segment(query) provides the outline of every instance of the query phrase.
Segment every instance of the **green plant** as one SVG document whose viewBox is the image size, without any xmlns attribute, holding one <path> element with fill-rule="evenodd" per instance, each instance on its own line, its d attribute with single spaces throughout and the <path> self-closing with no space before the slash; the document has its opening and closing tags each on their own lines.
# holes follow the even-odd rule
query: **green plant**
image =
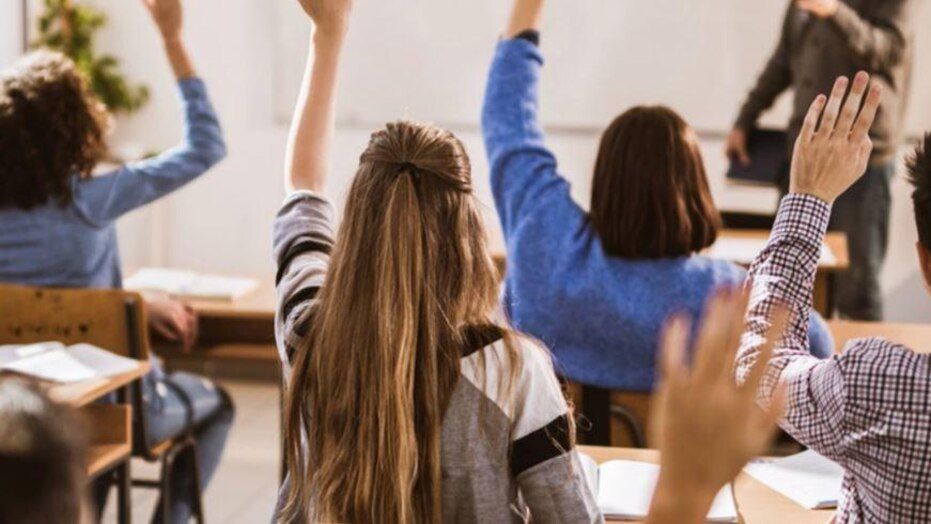
<svg viewBox="0 0 931 524">
<path fill-rule="evenodd" d="M 40 16 L 38 24 L 39 35 L 32 46 L 47 48 L 61 52 L 72 59 L 89 83 L 90 88 L 111 111 L 128 113 L 136 111 L 148 101 L 150 91 L 144 86 L 130 84 L 119 71 L 119 62 L 114 56 L 96 53 L 94 46 L 95 33 L 107 22 L 106 15 L 86 5 L 74 5 L 72 0 L 44 0 L 44 8 Z"/>
</svg>

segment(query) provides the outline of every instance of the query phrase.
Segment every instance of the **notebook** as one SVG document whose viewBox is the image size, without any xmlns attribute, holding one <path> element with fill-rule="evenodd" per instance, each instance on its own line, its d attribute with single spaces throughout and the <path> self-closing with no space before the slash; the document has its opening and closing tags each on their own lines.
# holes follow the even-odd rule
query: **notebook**
<svg viewBox="0 0 931 524">
<path fill-rule="evenodd" d="M 751 264 L 768 243 L 768 238 L 743 238 L 721 237 L 704 253 L 709 257 L 739 264 Z M 837 260 L 833 252 L 827 245 L 823 245 L 820 254 L 819 265 L 826 265 L 836 264 Z"/>
<path fill-rule="evenodd" d="M 641 520 L 647 517 L 660 469 L 658 465 L 644 462 L 621 460 L 608 461 L 599 466 L 591 457 L 580 453 L 582 466 L 597 503 L 606 519 L 615 520 Z M 738 522 L 738 516 L 731 485 L 727 484 L 716 496 L 707 517 L 707 522 Z"/>
<path fill-rule="evenodd" d="M 67 347 L 58 342 L 45 342 L 36 344 L 20 346 L 0 346 L 0 370 L 19 374 L 42 380 L 60 383 L 72 383 L 118 375 L 138 369 L 139 363 L 133 359 L 125 358 L 89 344 L 78 344 Z"/>
<path fill-rule="evenodd" d="M 124 288 L 135 291 L 152 291 L 163 292 L 178 298 L 184 298 L 206 300 L 232 301 L 244 296 L 257 287 L 257 280 L 202 274 L 190 271 L 162 268 L 143 268 L 124 281 Z"/>
<path fill-rule="evenodd" d="M 769 487 L 808 509 L 828 509 L 837 507 L 840 496 L 844 472 L 843 468 L 834 462 L 813 451 L 809 450 L 801 453 L 783 458 L 757 461 L 747 465 L 743 471 Z"/>
<path fill-rule="evenodd" d="M 748 166 L 744 166 L 737 160 L 732 160 L 727 176 L 727 180 L 754 184 L 775 185 L 788 160 L 787 132 L 776 130 L 754 129 L 749 132 L 747 138 L 747 147 L 751 162 Z"/>
</svg>

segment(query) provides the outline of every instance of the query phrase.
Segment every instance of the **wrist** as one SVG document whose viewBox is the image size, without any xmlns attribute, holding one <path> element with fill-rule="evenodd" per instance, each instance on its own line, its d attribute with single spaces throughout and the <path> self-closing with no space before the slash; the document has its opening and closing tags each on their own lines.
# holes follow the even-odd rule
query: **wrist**
<svg viewBox="0 0 931 524">
<path fill-rule="evenodd" d="M 794 186 L 789 188 L 789 194 L 803 195 L 816 198 L 829 206 L 831 206 L 836 198 L 833 195 L 821 190 Z"/>
<path fill-rule="evenodd" d="M 713 502 L 716 493 L 708 490 L 697 482 L 677 482 L 673 479 L 661 475 L 656 488 L 651 502 L 649 522 L 668 522 L 697 523 L 705 521 L 707 513 Z"/>
<path fill-rule="evenodd" d="M 339 19 L 327 22 L 314 24 L 313 35 L 315 42 L 325 41 L 329 42 L 334 41 L 342 41 L 347 33 L 349 27 L 348 20 L 344 19 Z"/>
</svg>

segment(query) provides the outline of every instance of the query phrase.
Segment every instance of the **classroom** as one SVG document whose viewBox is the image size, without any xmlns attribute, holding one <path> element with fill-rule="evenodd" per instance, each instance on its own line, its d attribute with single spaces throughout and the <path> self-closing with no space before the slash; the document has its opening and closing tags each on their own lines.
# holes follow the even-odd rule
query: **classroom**
<svg viewBox="0 0 931 524">
<path fill-rule="evenodd" d="M 0 523 L 376 522 L 931 523 L 931 29 L 931 7 L 921 0 L 586 0 L 0 0 Z"/>
</svg>

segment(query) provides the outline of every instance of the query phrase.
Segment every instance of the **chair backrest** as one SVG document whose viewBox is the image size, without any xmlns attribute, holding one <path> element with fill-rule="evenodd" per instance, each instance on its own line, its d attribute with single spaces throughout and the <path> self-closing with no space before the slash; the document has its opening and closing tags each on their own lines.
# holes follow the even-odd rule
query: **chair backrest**
<svg viewBox="0 0 931 524">
<path fill-rule="evenodd" d="M 150 348 L 145 322 L 143 299 L 138 294 L 119 290 L 71 289 L 40 288 L 0 284 L 0 344 L 26 344 L 48 341 L 59 341 L 67 345 L 78 343 L 89 343 L 120 355 L 143 360 L 148 358 Z"/>
</svg>

